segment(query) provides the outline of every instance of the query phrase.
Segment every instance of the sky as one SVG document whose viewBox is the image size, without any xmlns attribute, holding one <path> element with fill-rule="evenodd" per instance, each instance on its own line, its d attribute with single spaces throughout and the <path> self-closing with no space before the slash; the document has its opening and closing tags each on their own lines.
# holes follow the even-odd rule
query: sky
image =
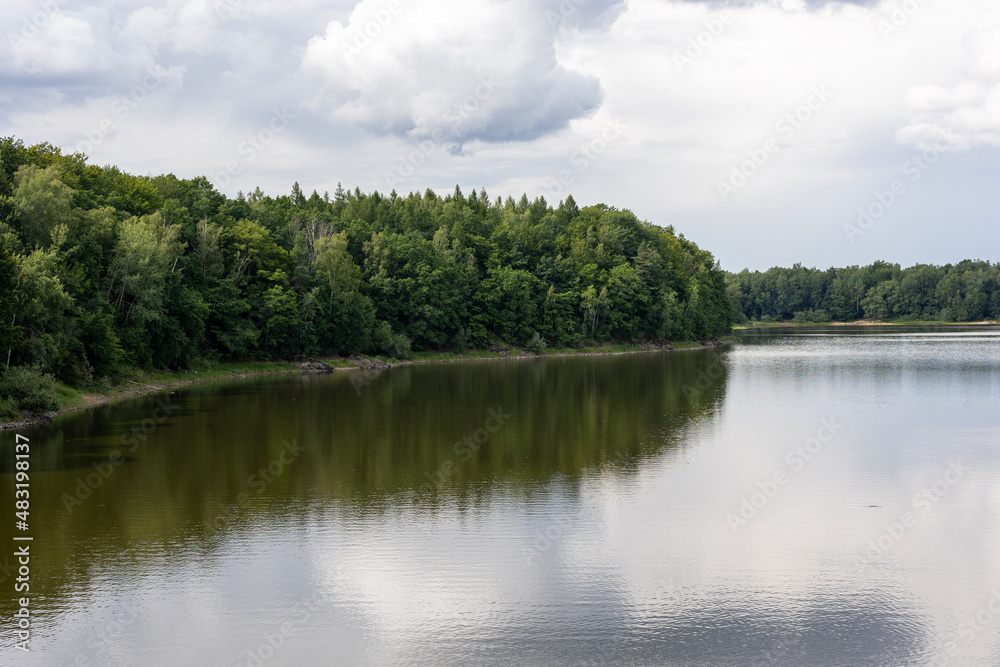
<svg viewBox="0 0 1000 667">
<path fill-rule="evenodd" d="M 555 206 L 570 193 L 580 205 L 603 203 L 675 229 L 713 253 L 725 269 L 867 264 L 877 259 L 900 263 L 952 263 L 968 258 L 998 261 L 1000 192 L 1000 7 L 988 0 L 895 0 L 891 2 L 612 0 L 6 0 L 0 8 L 0 136 L 14 136 L 30 144 L 45 141 L 135 174 L 206 175 L 227 196 L 260 188 L 270 195 L 287 194 L 297 181 L 305 192 L 360 188 L 363 192 L 486 191 L 490 197 L 542 197 Z"/>
</svg>

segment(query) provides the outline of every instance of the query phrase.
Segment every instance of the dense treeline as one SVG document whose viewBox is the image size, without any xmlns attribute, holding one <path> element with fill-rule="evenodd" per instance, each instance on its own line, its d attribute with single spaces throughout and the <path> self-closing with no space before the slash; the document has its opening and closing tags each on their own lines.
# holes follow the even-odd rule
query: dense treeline
<svg viewBox="0 0 1000 667">
<path fill-rule="evenodd" d="M 82 154 L 65 155 L 48 144 L 26 147 L 19 139 L 0 139 L 0 339 L 4 368 L 30 368 L 77 387 L 131 368 L 180 368 L 199 360 L 236 360 L 356 352 L 406 356 L 410 348 L 460 350 L 502 344 L 533 347 L 581 345 L 585 342 L 702 338 L 729 331 L 731 314 L 723 274 L 710 254 L 674 232 L 637 219 L 632 213 L 600 205 L 580 209 L 570 196 L 555 209 L 542 199 L 490 200 L 485 193 L 387 195 L 337 190 L 334 195 L 304 194 L 296 183 L 289 195 L 272 198 L 259 191 L 227 199 L 203 177 L 182 180 L 172 175 L 145 177 L 88 164 Z"/>
<path fill-rule="evenodd" d="M 958 322 L 997 319 L 1000 315 L 1000 264 L 967 260 L 955 265 L 936 266 L 918 265 L 905 269 L 896 264 L 877 262 L 869 266 L 838 268 L 823 270 L 804 268 L 798 264 L 790 268 L 773 268 L 765 272 L 745 270 L 736 274 L 727 274 L 727 288 L 734 310 L 734 319 L 739 322 L 756 321 L 789 321 L 804 322 L 851 321 L 861 319 Z"/>
</svg>

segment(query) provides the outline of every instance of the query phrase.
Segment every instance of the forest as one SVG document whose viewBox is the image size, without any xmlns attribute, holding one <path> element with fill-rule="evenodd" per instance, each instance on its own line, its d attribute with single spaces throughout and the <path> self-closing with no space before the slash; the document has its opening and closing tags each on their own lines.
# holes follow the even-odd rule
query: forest
<svg viewBox="0 0 1000 667">
<path fill-rule="evenodd" d="M 795 265 L 791 268 L 772 268 L 765 272 L 747 270 L 727 274 L 727 292 L 733 306 L 734 320 L 739 323 L 784 321 L 803 322 L 853 321 L 861 319 L 888 321 L 927 321 L 960 322 L 995 320 L 1000 316 L 1000 263 L 966 260 L 954 265 L 917 265 L 904 269 L 898 264 L 876 262 L 870 265 L 822 270 Z"/>
<path fill-rule="evenodd" d="M 271 197 L 258 189 L 232 198 L 218 192 L 205 177 L 136 176 L 114 167 L 89 164 L 84 154 L 65 154 L 52 144 L 25 145 L 21 139 L 0 138 L 0 390 L 0 417 L 52 409 L 45 399 L 55 382 L 80 388 L 138 369 L 182 369 L 204 361 L 264 360 L 357 353 L 406 358 L 412 350 L 463 351 L 501 345 L 537 351 L 596 343 L 702 339 L 729 332 L 732 314 L 724 273 L 712 255 L 673 230 L 639 220 L 633 213 L 600 204 L 580 208 L 571 196 L 553 207 L 543 199 L 490 199 L 485 191 L 439 195 L 430 190 L 404 195 L 343 190 L 306 195 L 295 182 L 289 194 Z"/>
</svg>

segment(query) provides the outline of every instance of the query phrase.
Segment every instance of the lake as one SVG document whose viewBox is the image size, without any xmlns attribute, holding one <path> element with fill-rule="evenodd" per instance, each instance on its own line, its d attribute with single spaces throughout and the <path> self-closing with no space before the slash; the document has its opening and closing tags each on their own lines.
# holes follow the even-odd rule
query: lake
<svg viewBox="0 0 1000 667">
<path fill-rule="evenodd" d="M 726 349 L 402 366 L 377 373 L 280 376 L 193 387 L 91 409 L 21 433 L 31 438 L 32 652 L 15 652 L 11 622 L 2 625 L 2 664 L 151 666 L 376 665 L 998 665 L 1000 654 L 1000 329 L 989 327 L 831 327 L 751 330 Z M 5 620 L 15 612 L 13 547 L 0 556 Z M 13 433 L 4 442 L 2 507 L 13 507 Z M 0 540 L 13 545 L 13 517 L 0 523 Z"/>
</svg>

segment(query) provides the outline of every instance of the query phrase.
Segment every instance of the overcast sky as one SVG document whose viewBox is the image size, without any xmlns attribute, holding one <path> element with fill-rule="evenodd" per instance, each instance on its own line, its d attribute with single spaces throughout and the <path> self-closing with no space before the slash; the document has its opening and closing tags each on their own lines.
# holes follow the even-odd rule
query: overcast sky
<svg viewBox="0 0 1000 667">
<path fill-rule="evenodd" d="M 5 35 L 0 52 L 0 134 L 85 152 L 91 161 L 145 174 L 205 175 L 229 196 L 258 186 L 271 195 L 287 193 L 296 180 L 307 193 L 344 187 L 396 192 L 485 188 L 490 196 L 543 196 L 554 205 L 571 192 L 580 204 L 606 203 L 678 230 L 708 249 L 730 270 L 794 264 L 837 266 L 881 260 L 946 264 L 970 257 L 997 261 L 1000 223 L 1000 9 L 990 0 L 904 0 L 848 3 L 789 0 L 732 3 L 648 0 L 4 0 L 0 12 Z"/>
</svg>

